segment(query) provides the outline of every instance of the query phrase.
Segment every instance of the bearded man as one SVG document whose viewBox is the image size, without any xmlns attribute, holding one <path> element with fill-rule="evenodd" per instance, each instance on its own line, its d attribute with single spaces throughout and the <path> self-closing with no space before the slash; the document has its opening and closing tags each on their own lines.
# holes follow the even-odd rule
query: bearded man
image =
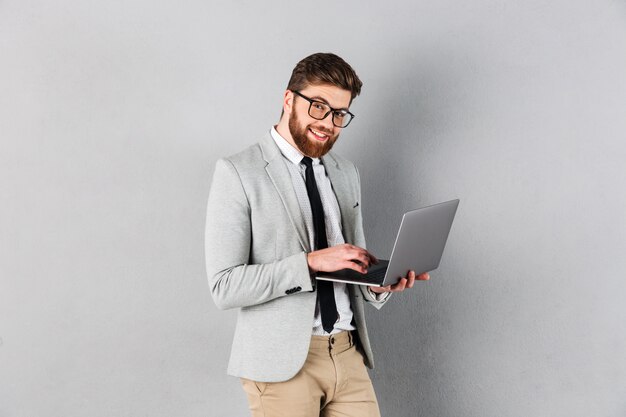
<svg viewBox="0 0 626 417">
<path fill-rule="evenodd" d="M 348 268 L 363 273 L 378 260 L 366 250 L 362 223 L 360 179 L 356 168 L 351 162 L 330 151 L 341 132 L 355 119 L 349 108 L 354 98 L 360 94 L 362 83 L 350 65 L 332 53 L 317 53 L 303 59 L 295 67 L 283 97 L 281 119 L 258 143 L 234 155 L 217 161 L 209 198 L 206 225 L 206 260 L 210 291 L 219 309 L 239 308 L 239 313 L 228 368 L 229 374 L 240 378 L 253 417 L 381 416 L 366 366 L 372 368 L 374 363 L 362 306 L 368 303 L 380 310 L 390 294 L 412 287 L 415 280 L 426 280 L 430 276 L 411 271 L 395 285 L 386 287 L 369 287 L 315 280 L 318 271 L 331 272 Z"/>
</svg>

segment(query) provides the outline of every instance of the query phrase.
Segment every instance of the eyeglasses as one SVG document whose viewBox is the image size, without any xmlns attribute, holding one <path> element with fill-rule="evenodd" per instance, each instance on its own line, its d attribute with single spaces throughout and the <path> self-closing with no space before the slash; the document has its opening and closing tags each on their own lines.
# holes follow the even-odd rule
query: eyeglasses
<svg viewBox="0 0 626 417">
<path fill-rule="evenodd" d="M 310 103 L 308 111 L 309 116 L 317 120 L 324 120 L 332 111 L 332 121 L 334 126 L 341 128 L 346 128 L 355 116 L 350 112 L 344 109 L 335 109 L 323 102 L 315 100 L 305 96 L 298 91 L 292 91 L 297 95 L 308 101 Z"/>
</svg>

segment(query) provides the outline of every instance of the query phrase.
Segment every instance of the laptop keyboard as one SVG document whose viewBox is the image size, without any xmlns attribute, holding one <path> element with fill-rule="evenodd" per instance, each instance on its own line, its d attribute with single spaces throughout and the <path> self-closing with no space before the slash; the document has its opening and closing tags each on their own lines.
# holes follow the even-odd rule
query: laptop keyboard
<svg viewBox="0 0 626 417">
<path fill-rule="evenodd" d="M 387 270 L 389 262 L 385 260 L 380 260 L 378 264 L 370 266 L 367 274 L 363 274 L 351 269 L 345 269 L 338 271 L 335 273 L 329 273 L 330 277 L 328 278 L 334 278 L 339 281 L 347 280 L 345 282 L 355 282 L 361 284 L 381 285 Z"/>
<path fill-rule="evenodd" d="M 375 271 L 369 272 L 365 275 L 363 277 L 366 282 L 380 283 L 382 280 L 386 272 L 387 268 L 382 268 Z"/>
</svg>

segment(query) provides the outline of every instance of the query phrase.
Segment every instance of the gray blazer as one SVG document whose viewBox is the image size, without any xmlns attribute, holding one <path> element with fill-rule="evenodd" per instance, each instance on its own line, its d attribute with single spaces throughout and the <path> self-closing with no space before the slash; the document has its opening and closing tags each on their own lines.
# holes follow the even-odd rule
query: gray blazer
<svg viewBox="0 0 626 417">
<path fill-rule="evenodd" d="M 230 375 L 266 382 L 277 382 L 291 379 L 302 367 L 307 357 L 316 302 L 315 279 L 310 275 L 305 254 L 311 251 L 308 235 L 289 172 L 278 147 L 268 132 L 260 142 L 231 157 L 221 159 L 217 162 L 208 201 L 205 242 L 206 264 L 210 289 L 217 307 L 221 309 L 240 308 L 228 368 Z M 360 200 L 360 180 L 356 167 L 350 162 L 331 152 L 322 158 L 340 207 L 345 242 L 365 247 Z M 351 305 L 366 365 L 373 368 L 373 358 L 365 322 L 363 300 L 379 308 L 387 301 L 378 302 L 364 287 L 348 285 Z"/>
</svg>

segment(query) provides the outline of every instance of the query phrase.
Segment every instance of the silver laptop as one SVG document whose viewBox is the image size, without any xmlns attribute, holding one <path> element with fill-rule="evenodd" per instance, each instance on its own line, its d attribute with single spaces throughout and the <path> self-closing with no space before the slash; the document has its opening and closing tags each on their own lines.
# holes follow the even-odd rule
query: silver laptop
<svg viewBox="0 0 626 417">
<path fill-rule="evenodd" d="M 377 265 L 370 265 L 367 274 L 362 274 L 350 269 L 346 269 L 334 272 L 318 272 L 316 279 L 322 280 L 342 282 L 361 285 L 376 286 L 386 286 L 394 284 L 407 275 L 408 271 L 414 270 L 418 275 L 438 268 L 459 202 L 458 199 L 406 212 L 403 216 L 391 255 L 390 260 L 381 260 Z"/>
</svg>

